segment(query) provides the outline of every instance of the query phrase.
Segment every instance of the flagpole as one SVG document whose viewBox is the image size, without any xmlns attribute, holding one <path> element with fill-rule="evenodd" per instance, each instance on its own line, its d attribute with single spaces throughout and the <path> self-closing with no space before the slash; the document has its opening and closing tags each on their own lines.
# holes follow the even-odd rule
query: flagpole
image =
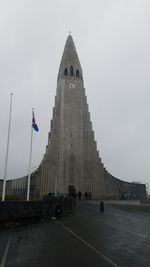
<svg viewBox="0 0 150 267">
<path fill-rule="evenodd" d="M 5 195 L 6 187 L 6 183 L 7 167 L 8 160 L 9 144 L 10 137 L 11 121 L 12 105 L 12 101 L 13 93 L 11 93 L 10 104 L 10 108 L 9 119 L 8 130 L 7 145 L 6 153 L 5 164 L 4 174 L 3 185 L 2 200 L 3 201 L 5 201 Z"/>
<path fill-rule="evenodd" d="M 29 165 L 29 172 L 28 177 L 27 192 L 27 201 L 29 201 L 30 190 L 30 186 L 31 174 L 31 168 L 32 154 L 32 150 L 33 136 L 33 126 L 31 122 L 31 135 L 30 150 Z M 32 115 L 34 111 L 34 108 L 32 108 Z"/>
</svg>

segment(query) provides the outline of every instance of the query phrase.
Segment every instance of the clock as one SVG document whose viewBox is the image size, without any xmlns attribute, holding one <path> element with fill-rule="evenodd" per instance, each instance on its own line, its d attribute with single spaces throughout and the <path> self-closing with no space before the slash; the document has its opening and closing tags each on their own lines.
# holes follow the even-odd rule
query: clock
<svg viewBox="0 0 150 267">
<path fill-rule="evenodd" d="M 70 83 L 69 86 L 69 88 L 75 88 L 75 87 L 74 83 Z"/>
</svg>

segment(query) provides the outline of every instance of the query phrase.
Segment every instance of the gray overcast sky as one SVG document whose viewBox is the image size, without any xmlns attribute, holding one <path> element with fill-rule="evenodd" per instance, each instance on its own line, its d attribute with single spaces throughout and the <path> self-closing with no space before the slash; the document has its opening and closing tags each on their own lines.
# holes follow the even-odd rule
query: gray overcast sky
<svg viewBox="0 0 150 267">
<path fill-rule="evenodd" d="M 83 70 L 84 80 L 91 118 L 99 152 L 105 166 L 110 173 L 118 178 L 128 181 L 139 181 L 150 184 L 150 166 L 149 162 L 150 156 L 150 41 L 150 0 L 144 0 L 57 0 L 53 1 L 49 0 L 0 0 L 0 7 L 0 177 L 3 179 L 7 137 L 10 92 L 14 93 L 13 100 L 12 123 L 8 167 L 7 178 L 24 176 L 27 172 L 29 157 L 31 116 L 31 108 L 35 107 L 36 120 L 41 131 L 34 135 L 32 170 L 38 166 L 45 152 L 56 91 L 56 83 L 59 66 L 68 31 L 71 30 Z"/>
</svg>

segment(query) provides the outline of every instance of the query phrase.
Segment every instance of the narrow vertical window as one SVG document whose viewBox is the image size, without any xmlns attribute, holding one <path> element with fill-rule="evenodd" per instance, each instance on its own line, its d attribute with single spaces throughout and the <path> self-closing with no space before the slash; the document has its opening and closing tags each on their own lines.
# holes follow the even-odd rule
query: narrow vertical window
<svg viewBox="0 0 150 267">
<path fill-rule="evenodd" d="M 79 77 L 79 70 L 77 70 L 76 73 L 76 77 Z"/>
<path fill-rule="evenodd" d="M 70 76 L 73 77 L 73 66 L 71 64 L 70 69 Z"/>
<path fill-rule="evenodd" d="M 64 72 L 64 76 L 67 76 L 67 68 L 65 68 Z"/>
</svg>

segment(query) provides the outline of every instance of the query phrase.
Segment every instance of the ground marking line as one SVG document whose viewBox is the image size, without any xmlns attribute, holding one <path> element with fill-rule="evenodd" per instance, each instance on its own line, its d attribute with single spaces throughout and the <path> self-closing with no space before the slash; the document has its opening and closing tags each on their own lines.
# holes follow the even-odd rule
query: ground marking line
<svg viewBox="0 0 150 267">
<path fill-rule="evenodd" d="M 118 227 L 118 226 L 107 223 L 105 223 L 106 225 L 111 226 L 122 231 L 132 234 L 137 235 L 143 238 L 146 238 L 148 236 L 143 234 L 138 233 L 128 230 Z M 79 213 L 81 212 L 75 212 L 81 215 L 82 216 L 87 218 L 101 223 L 101 221 L 97 219 L 90 217 L 84 214 Z"/>
<path fill-rule="evenodd" d="M 5 248 L 5 249 L 2 259 L 0 266 L 0 267 L 4 267 L 6 262 L 8 252 L 10 244 L 11 238 L 12 238 L 12 234 L 11 234 L 8 239 L 7 244 Z"/>
<path fill-rule="evenodd" d="M 63 224 L 57 220 L 56 221 L 57 225 L 58 224 L 63 228 L 74 236 L 78 239 L 88 247 L 101 257 L 108 262 L 113 266 L 115 267 L 119 267 L 118 265 L 111 261 L 111 259 L 110 259 L 106 256 L 101 253 L 95 248 L 86 241 L 83 239 L 78 235 L 71 230 Z"/>
</svg>

